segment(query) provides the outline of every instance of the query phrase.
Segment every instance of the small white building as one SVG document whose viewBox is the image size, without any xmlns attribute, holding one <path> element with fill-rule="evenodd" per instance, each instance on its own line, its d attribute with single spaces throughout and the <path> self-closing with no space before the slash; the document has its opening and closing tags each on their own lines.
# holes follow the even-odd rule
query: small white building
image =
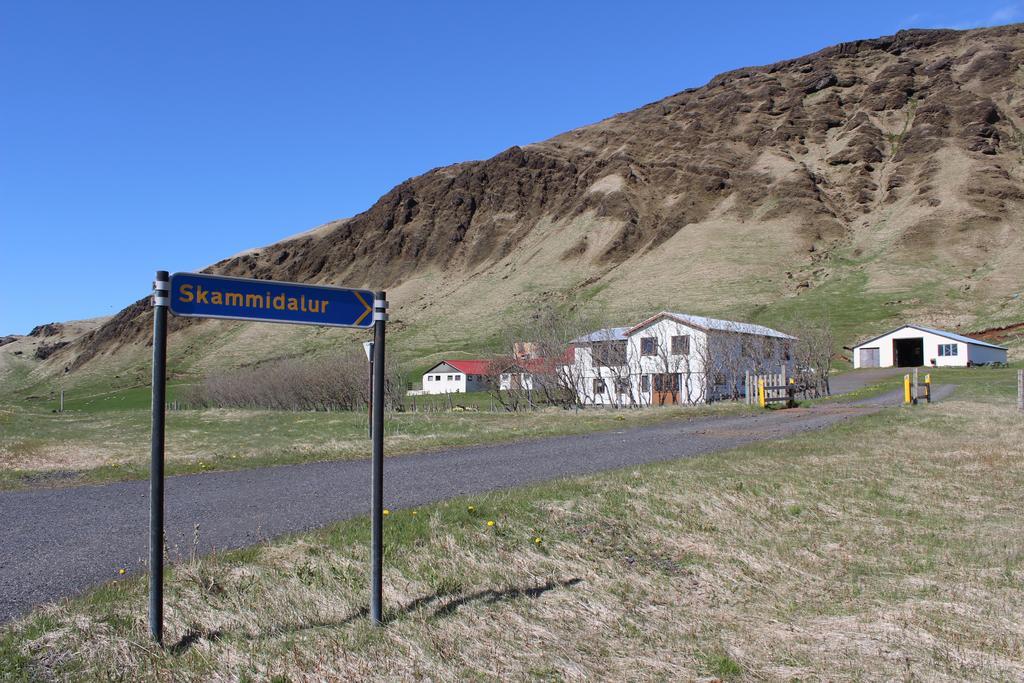
<svg viewBox="0 0 1024 683">
<path fill-rule="evenodd" d="M 503 370 L 499 376 L 498 388 L 502 391 L 512 391 L 521 390 L 532 391 L 534 388 L 534 377 L 528 363 L 524 361 L 508 367 Z"/>
<path fill-rule="evenodd" d="M 962 367 L 1007 362 L 1007 348 L 942 330 L 909 324 L 859 343 L 852 347 L 854 368 L 889 367 Z"/>
<path fill-rule="evenodd" d="M 448 394 L 484 391 L 488 389 L 486 376 L 488 371 L 489 361 L 483 360 L 444 360 L 434 366 L 422 376 L 421 391 L 417 394 Z"/>
</svg>

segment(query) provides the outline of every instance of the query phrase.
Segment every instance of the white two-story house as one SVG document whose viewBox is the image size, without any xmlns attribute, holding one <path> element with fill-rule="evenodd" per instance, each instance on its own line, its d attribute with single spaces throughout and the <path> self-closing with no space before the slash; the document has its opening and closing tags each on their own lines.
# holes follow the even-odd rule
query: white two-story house
<svg viewBox="0 0 1024 683">
<path fill-rule="evenodd" d="M 630 328 L 619 327 L 598 331 L 572 341 L 575 352 L 572 362 L 562 368 L 566 385 L 573 387 L 582 404 L 624 406 L 699 403 L 725 398 L 737 398 L 745 394 L 745 373 L 778 372 L 783 364 L 792 372 L 790 346 L 795 338 L 782 332 L 763 326 L 670 312 L 662 312 Z"/>
</svg>

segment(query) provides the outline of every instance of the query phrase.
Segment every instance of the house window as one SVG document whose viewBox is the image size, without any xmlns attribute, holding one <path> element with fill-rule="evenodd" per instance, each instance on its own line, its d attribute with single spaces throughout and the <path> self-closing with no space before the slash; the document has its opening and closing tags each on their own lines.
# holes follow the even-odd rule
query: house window
<svg viewBox="0 0 1024 683">
<path fill-rule="evenodd" d="M 646 356 L 651 356 L 656 355 L 657 341 L 657 337 L 642 337 L 640 341 L 641 343 L 641 355 Z"/>
<path fill-rule="evenodd" d="M 457 374 L 455 375 L 454 376 L 454 380 L 457 381 L 461 381 L 462 379 L 462 375 Z"/>
<path fill-rule="evenodd" d="M 615 382 L 616 392 L 619 394 L 629 394 L 631 389 L 629 380 L 624 378 L 616 378 Z"/>
<path fill-rule="evenodd" d="M 605 393 L 605 384 L 604 380 L 596 377 L 593 381 L 593 393 L 596 395 Z"/>
<path fill-rule="evenodd" d="M 452 381 L 453 377 L 452 375 L 447 375 L 447 381 Z"/>
<path fill-rule="evenodd" d="M 441 375 L 436 375 L 435 378 L 436 381 L 441 381 L 442 377 Z"/>
<path fill-rule="evenodd" d="M 939 356 L 958 356 L 958 344 L 939 344 Z"/>
<path fill-rule="evenodd" d="M 427 375 L 426 377 L 427 381 L 431 381 L 433 380 L 433 376 L 431 375 Z"/>
<path fill-rule="evenodd" d="M 593 343 L 591 348 L 593 365 L 599 367 L 618 367 L 626 364 L 626 341 L 603 341 Z"/>
<path fill-rule="evenodd" d="M 689 335 L 680 335 L 671 337 L 671 353 L 674 355 L 688 355 L 690 351 L 690 339 Z"/>
<path fill-rule="evenodd" d="M 646 392 L 650 391 L 650 387 L 651 383 L 650 379 L 650 375 L 641 375 L 641 391 Z"/>
</svg>

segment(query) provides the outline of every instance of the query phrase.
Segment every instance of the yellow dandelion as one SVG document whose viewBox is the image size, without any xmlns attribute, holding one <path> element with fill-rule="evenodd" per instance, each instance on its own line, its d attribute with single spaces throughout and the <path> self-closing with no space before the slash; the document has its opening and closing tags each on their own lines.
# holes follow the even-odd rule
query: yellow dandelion
<svg viewBox="0 0 1024 683">
<path fill-rule="evenodd" d="M 495 525 L 495 521 L 493 520 L 488 520 L 487 522 L 487 526 L 490 527 L 496 526 Z"/>
<path fill-rule="evenodd" d="M 534 539 L 534 543 L 536 544 L 540 544 L 542 541 L 543 540 L 539 537 L 535 537 Z"/>
<path fill-rule="evenodd" d="M 419 513 L 415 510 L 414 510 L 410 513 L 415 516 L 416 515 Z"/>
<path fill-rule="evenodd" d="M 471 505 L 467 507 L 467 511 L 469 512 L 473 512 L 475 511 L 475 507 Z"/>
<path fill-rule="evenodd" d="M 117 571 L 120 575 L 124 575 L 126 572 L 127 571 L 123 568 L 121 568 Z"/>
<path fill-rule="evenodd" d="M 385 508 L 382 512 L 383 516 L 384 514 L 385 516 L 390 514 L 390 510 L 386 509 Z"/>
</svg>

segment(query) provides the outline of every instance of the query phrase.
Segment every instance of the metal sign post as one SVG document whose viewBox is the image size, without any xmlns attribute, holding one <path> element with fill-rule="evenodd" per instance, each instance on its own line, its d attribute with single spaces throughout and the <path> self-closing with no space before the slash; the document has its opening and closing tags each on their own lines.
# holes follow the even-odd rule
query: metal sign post
<svg viewBox="0 0 1024 683">
<path fill-rule="evenodd" d="M 163 637 L 163 566 L 164 492 L 164 464 L 166 369 L 166 334 L 169 282 L 168 272 L 158 270 L 153 286 L 154 333 L 153 340 L 151 461 L 150 474 L 149 611 L 149 622 L 151 635 L 156 642 L 162 644 Z"/>
<path fill-rule="evenodd" d="M 170 277 L 166 271 L 158 271 L 153 287 L 154 327 L 152 393 L 152 427 L 150 489 L 149 625 L 152 638 L 161 645 L 163 640 L 164 467 L 167 313 L 184 316 L 368 329 L 373 327 L 372 360 L 372 385 L 370 430 L 372 445 L 371 472 L 371 581 L 370 616 L 375 626 L 382 623 L 382 569 L 384 378 L 385 326 L 388 306 L 384 292 L 189 273 L 176 273 Z"/>
<path fill-rule="evenodd" d="M 385 325 L 387 318 L 387 304 L 385 292 L 379 291 L 375 293 L 373 308 L 374 333 L 373 352 L 373 375 L 371 429 L 372 451 L 371 482 L 371 590 L 370 611 L 371 621 L 376 625 L 382 625 L 382 535 L 383 513 L 383 428 L 385 381 L 384 373 L 385 357 Z"/>
</svg>

